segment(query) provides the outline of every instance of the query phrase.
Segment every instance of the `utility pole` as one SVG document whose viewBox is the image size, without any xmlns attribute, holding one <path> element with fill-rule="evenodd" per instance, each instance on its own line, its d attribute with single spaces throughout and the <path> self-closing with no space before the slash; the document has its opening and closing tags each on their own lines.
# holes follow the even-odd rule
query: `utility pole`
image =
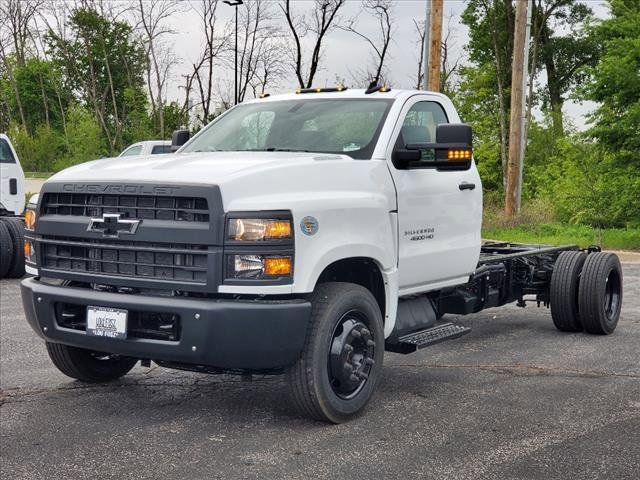
<svg viewBox="0 0 640 480">
<path fill-rule="evenodd" d="M 238 103 L 239 98 L 238 91 L 238 7 L 243 4 L 243 0 L 223 0 L 223 4 L 224 3 L 235 8 L 235 58 L 234 81 L 234 106 Z"/>
<path fill-rule="evenodd" d="M 431 0 L 430 28 L 430 46 L 428 70 L 428 90 L 439 92 L 441 87 L 441 54 L 443 11 L 443 0 Z"/>
<path fill-rule="evenodd" d="M 509 155 L 507 169 L 507 180 L 505 200 L 505 214 L 510 218 L 519 212 L 520 181 L 523 149 L 522 143 L 524 108 L 524 62 L 525 50 L 529 46 L 525 44 L 528 0 L 516 0 L 515 23 L 513 49 L 511 103 L 509 146 Z"/>
<path fill-rule="evenodd" d="M 527 104 L 533 100 L 531 98 L 527 99 L 526 94 L 523 93 L 522 114 L 521 122 L 522 126 L 521 137 L 521 147 L 519 171 L 518 186 L 516 193 L 517 207 L 517 212 L 520 212 L 522 195 L 523 176 L 523 172 L 527 142 L 528 125 L 527 124 Z M 527 81 L 529 77 L 529 49 L 532 21 L 532 0 L 527 0 L 527 9 L 524 56 L 523 67 L 524 70 L 522 83 L 524 92 L 527 92 Z"/>
<path fill-rule="evenodd" d="M 429 87 L 429 67 L 430 45 L 431 14 L 431 0 L 425 0 L 426 4 L 426 8 L 425 29 L 423 43 L 423 89 L 428 91 Z"/>
</svg>

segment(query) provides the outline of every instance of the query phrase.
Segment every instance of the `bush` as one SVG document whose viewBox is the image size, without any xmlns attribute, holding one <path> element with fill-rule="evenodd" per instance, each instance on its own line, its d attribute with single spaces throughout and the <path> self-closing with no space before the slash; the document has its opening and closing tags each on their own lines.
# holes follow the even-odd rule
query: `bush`
<svg viewBox="0 0 640 480">
<path fill-rule="evenodd" d="M 72 106 L 68 112 L 67 118 L 66 137 L 67 142 L 65 154 L 53 162 L 53 171 L 59 171 L 70 166 L 100 158 L 108 154 L 108 150 L 104 143 L 101 129 L 93 115 L 85 109 L 79 106 Z"/>
<path fill-rule="evenodd" d="M 21 164 L 24 171 L 49 171 L 55 160 L 63 150 L 63 146 L 59 133 L 45 125 L 41 125 L 37 127 L 33 135 L 29 135 L 25 129 L 16 125 L 12 125 L 9 129 L 8 135 L 18 155 Z"/>
</svg>

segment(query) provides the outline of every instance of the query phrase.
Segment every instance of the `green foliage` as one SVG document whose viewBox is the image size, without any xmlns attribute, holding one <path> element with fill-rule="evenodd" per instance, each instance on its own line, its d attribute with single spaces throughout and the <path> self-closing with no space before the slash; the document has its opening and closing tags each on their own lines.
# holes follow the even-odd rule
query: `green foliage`
<svg viewBox="0 0 640 480">
<path fill-rule="evenodd" d="M 52 62 L 47 61 L 36 58 L 28 58 L 23 66 L 14 66 L 13 73 L 26 121 L 26 126 L 29 132 L 35 132 L 39 125 L 45 124 L 52 128 L 60 128 L 63 123 L 63 113 L 71 100 L 71 92 L 64 88 L 60 73 Z M 0 80 L 0 91 L 14 120 L 21 121 L 18 111 L 17 97 L 13 85 L 6 74 Z"/>
<path fill-rule="evenodd" d="M 545 68 L 546 77 L 546 88 L 541 96 L 543 109 L 547 110 L 550 106 L 555 135 L 562 135 L 564 131 L 562 109 L 566 96 L 572 92 L 575 86 L 585 81 L 587 77 L 586 67 L 595 65 L 599 59 L 600 47 L 598 38 L 586 27 L 592 22 L 593 12 L 586 4 L 570 0 L 544 0 L 539 3 L 533 1 L 533 33 L 536 44 L 537 62 L 536 69 L 541 66 Z"/>
<path fill-rule="evenodd" d="M 145 57 L 144 49 L 139 39 L 135 37 L 131 26 L 124 21 L 114 21 L 101 16 L 94 8 L 74 8 L 68 22 L 70 33 L 69 38 L 60 38 L 51 31 L 47 37 L 49 52 L 65 74 L 65 81 L 73 90 L 78 92 L 83 105 L 93 111 L 97 121 L 101 124 L 108 142 L 109 150 L 114 154 L 127 145 L 124 133 L 125 126 L 141 127 L 139 116 L 141 110 L 139 98 L 144 87 Z M 133 109 L 126 103 L 134 99 Z"/>
<path fill-rule="evenodd" d="M 616 160 L 625 165 L 636 165 L 636 175 L 640 175 L 640 163 L 639 159 L 640 143 L 640 2 L 636 0 L 610 0 L 612 17 L 595 27 L 594 31 L 603 45 L 602 59 L 592 71 L 592 80 L 585 91 L 589 99 L 602 103 L 593 116 L 594 125 L 589 133 L 614 155 Z"/>
<path fill-rule="evenodd" d="M 491 64 L 484 64 L 477 67 L 465 67 L 461 69 L 460 75 L 461 79 L 459 89 L 452 98 L 463 121 L 472 125 L 474 130 L 474 155 L 482 178 L 484 189 L 489 192 L 502 193 L 502 170 L 500 152 L 500 132 L 497 126 L 499 122 L 498 113 L 499 109 L 497 92 L 495 88 L 496 76 L 495 70 Z"/>
<path fill-rule="evenodd" d="M 600 229 L 584 225 L 571 225 L 554 223 L 550 224 L 520 225 L 514 227 L 498 228 L 484 228 L 482 234 L 482 238 L 522 243 L 536 243 L 556 245 L 577 245 L 583 249 L 591 245 L 598 245 L 606 249 L 640 250 L 640 227 L 634 227 L 611 229 Z"/>
<path fill-rule="evenodd" d="M 547 162 L 528 166 L 528 176 L 535 187 L 539 196 L 548 199 L 554 209 L 557 220 L 573 224 L 582 224 L 603 227 L 619 227 L 631 224 L 640 218 L 640 203 L 637 196 L 640 191 L 640 177 L 634 174 L 632 166 L 623 168 L 616 165 L 615 157 L 596 144 L 583 141 L 578 136 L 558 138 L 553 144 L 553 152 L 547 158 Z"/>
<path fill-rule="evenodd" d="M 67 135 L 66 140 L 67 146 L 65 154 L 53 162 L 53 170 L 58 171 L 73 165 L 100 158 L 108 155 L 108 150 L 105 145 L 100 127 L 93 116 L 85 109 L 75 104 L 68 112 Z"/>
<path fill-rule="evenodd" d="M 58 132 L 45 125 L 38 125 L 31 136 L 23 127 L 13 123 L 8 130 L 8 134 L 17 153 L 24 171 L 39 171 L 48 170 L 62 150 L 62 145 L 61 138 Z"/>
<path fill-rule="evenodd" d="M 187 113 L 175 101 L 164 105 L 164 111 L 165 133 L 166 136 L 170 136 L 174 130 L 177 130 L 188 126 L 189 120 Z"/>
</svg>

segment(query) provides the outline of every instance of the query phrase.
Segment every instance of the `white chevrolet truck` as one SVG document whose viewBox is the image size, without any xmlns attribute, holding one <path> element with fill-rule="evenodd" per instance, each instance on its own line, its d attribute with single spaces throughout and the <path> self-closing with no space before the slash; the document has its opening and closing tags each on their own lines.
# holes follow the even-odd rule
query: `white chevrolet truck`
<svg viewBox="0 0 640 480">
<path fill-rule="evenodd" d="M 598 249 L 481 242 L 482 186 L 472 154 L 472 128 L 463 124 L 450 100 L 441 94 L 374 87 L 366 91 L 336 87 L 252 100 L 229 110 L 189 140 L 185 132 L 174 133 L 174 144 L 182 145 L 175 155 L 117 158 L 78 165 L 53 176 L 28 206 L 26 248 L 29 277 L 21 283 L 27 321 L 45 341 L 51 360 L 65 375 L 87 382 L 107 382 L 127 374 L 137 362 L 208 373 L 286 374 L 295 406 L 306 416 L 328 422 L 341 423 L 359 413 L 370 399 L 382 373 L 384 350 L 404 354 L 468 333 L 469 328 L 451 323 L 450 318 L 509 303 L 533 301 L 551 307 L 551 316 L 559 331 L 611 334 L 617 326 L 622 300 L 622 275 L 618 257 Z"/>
</svg>

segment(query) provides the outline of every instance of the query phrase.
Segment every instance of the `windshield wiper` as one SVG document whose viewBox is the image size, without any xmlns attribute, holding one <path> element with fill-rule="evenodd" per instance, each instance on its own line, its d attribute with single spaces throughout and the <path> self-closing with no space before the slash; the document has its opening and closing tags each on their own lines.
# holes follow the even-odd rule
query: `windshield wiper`
<svg viewBox="0 0 640 480">
<path fill-rule="evenodd" d="M 269 147 L 263 150 L 271 152 L 273 151 L 282 152 L 309 152 L 309 150 L 303 149 L 282 148 L 271 147 Z"/>
</svg>

